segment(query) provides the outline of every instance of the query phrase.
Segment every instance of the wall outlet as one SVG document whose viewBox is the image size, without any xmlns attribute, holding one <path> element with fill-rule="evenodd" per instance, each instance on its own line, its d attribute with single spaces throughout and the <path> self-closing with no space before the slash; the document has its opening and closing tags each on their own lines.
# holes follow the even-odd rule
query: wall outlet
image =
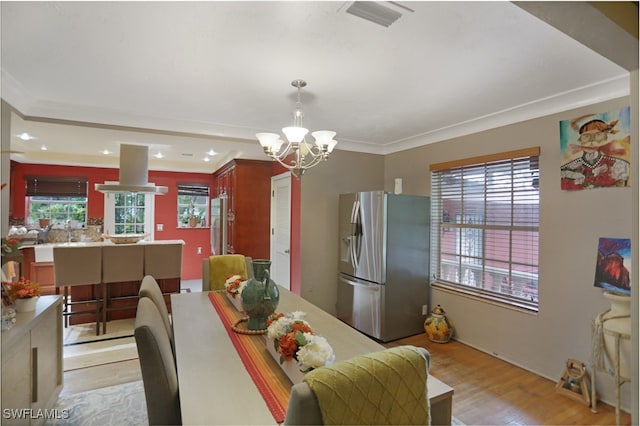
<svg viewBox="0 0 640 426">
<path fill-rule="evenodd" d="M 163 224 L 157 224 L 157 231 L 163 231 Z"/>
<path fill-rule="evenodd" d="M 427 315 L 428 312 L 427 311 L 428 307 L 427 309 L 427 305 L 422 305 L 422 315 Z"/>
<path fill-rule="evenodd" d="M 197 254 L 202 254 L 202 247 L 197 247 Z"/>
</svg>

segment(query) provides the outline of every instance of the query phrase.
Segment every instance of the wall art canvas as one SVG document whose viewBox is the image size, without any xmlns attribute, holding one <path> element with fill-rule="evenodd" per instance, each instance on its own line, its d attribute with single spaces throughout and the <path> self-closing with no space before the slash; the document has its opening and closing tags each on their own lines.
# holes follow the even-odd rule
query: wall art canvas
<svg viewBox="0 0 640 426">
<path fill-rule="evenodd" d="M 561 169 L 561 190 L 577 190 L 612 187 L 630 187 L 631 136 L 630 106 L 616 111 L 581 116 L 573 119 L 560 121 Z"/>
<path fill-rule="evenodd" d="M 603 238 L 599 238 L 596 267 L 595 280 L 594 285 L 609 291 L 621 294 L 630 295 L 631 255 L 631 240 L 618 238 Z"/>
</svg>

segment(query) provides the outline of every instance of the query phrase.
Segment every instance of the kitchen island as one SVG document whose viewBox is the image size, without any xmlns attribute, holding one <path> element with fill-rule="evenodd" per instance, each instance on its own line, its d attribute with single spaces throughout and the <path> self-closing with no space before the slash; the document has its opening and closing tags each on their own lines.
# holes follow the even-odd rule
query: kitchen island
<svg viewBox="0 0 640 426">
<path fill-rule="evenodd" d="M 140 241 L 134 244 L 115 244 L 111 242 L 79 242 L 46 244 L 34 246 L 34 251 L 40 252 L 40 260 L 50 249 L 54 272 L 54 280 L 56 291 L 64 290 L 69 301 L 64 310 L 70 324 L 88 323 L 135 317 L 139 289 L 142 278 L 146 275 L 152 275 L 160 286 L 170 307 L 170 294 L 180 292 L 182 253 L 183 240 L 157 240 L 155 241 Z M 96 260 L 86 256 L 91 252 L 95 253 L 97 248 L 102 258 Z M 98 310 L 102 313 L 101 318 L 96 318 Z M 96 266 L 90 266 L 92 261 Z"/>
</svg>

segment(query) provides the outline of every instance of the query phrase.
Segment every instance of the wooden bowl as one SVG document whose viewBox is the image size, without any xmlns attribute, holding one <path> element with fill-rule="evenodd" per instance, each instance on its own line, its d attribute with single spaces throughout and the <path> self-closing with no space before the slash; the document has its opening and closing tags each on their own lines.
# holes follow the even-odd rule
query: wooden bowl
<svg viewBox="0 0 640 426">
<path fill-rule="evenodd" d="M 120 234 L 118 235 L 104 235 L 104 237 L 108 239 L 115 244 L 132 244 L 136 243 L 144 238 L 147 234 Z"/>
</svg>

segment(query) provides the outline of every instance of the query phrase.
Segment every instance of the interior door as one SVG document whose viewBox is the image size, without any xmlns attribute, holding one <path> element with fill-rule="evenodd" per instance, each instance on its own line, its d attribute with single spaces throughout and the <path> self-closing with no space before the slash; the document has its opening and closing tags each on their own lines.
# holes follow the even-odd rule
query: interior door
<svg viewBox="0 0 640 426">
<path fill-rule="evenodd" d="M 291 174 L 287 172 L 271 178 L 271 223 L 270 246 L 271 259 L 272 263 L 271 268 L 271 277 L 278 284 L 290 290 L 290 250 L 291 206 Z"/>
</svg>

